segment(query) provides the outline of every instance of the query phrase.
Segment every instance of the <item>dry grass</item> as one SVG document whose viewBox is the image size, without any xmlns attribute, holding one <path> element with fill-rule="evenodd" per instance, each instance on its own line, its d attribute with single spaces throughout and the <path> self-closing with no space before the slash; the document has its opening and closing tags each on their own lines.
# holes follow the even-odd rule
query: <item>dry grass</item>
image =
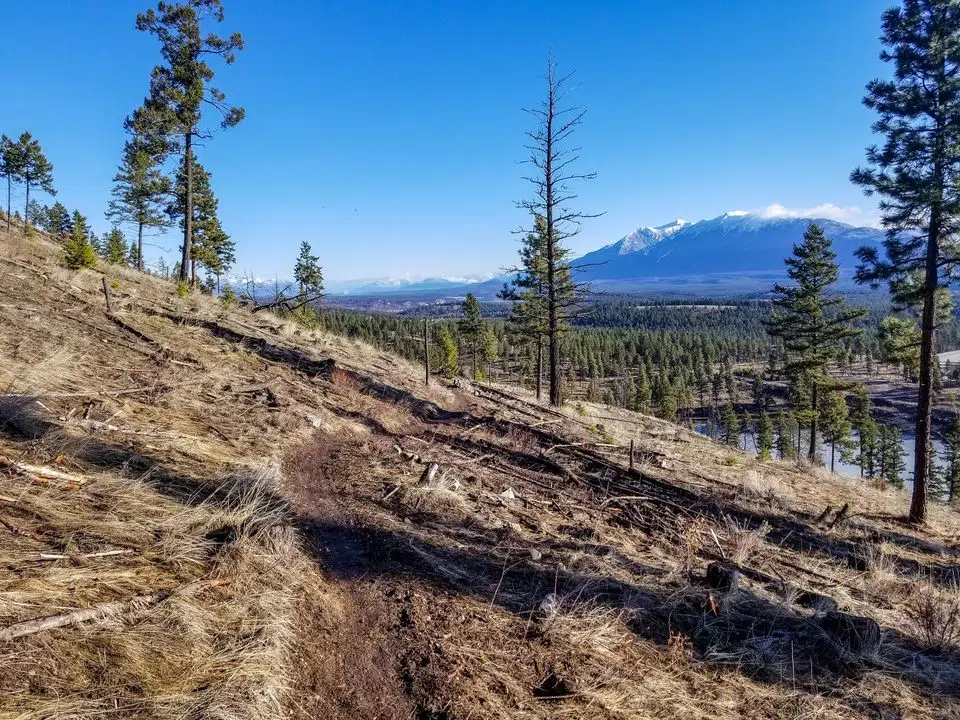
<svg viewBox="0 0 960 720">
<path fill-rule="evenodd" d="M 82 717 L 117 711 L 128 717 L 209 718 L 275 717 L 281 709 L 293 617 L 293 602 L 305 570 L 283 508 L 274 501 L 275 474 L 263 471 L 222 480 L 217 498 L 186 507 L 147 482 L 99 473 L 78 490 L 65 490 L 52 484 L 36 486 L 23 477 L 7 477 L 2 486 L 6 498 L 1 511 L 9 524 L 33 534 L 0 537 L 0 619 L 3 626 L 30 619 L 164 591 L 172 593 L 167 600 L 129 613 L 117 613 L 102 621 L 13 640 L 0 650 L 5 668 L 0 684 L 0 715 L 23 718 Z M 229 578 L 224 587 L 182 594 L 178 589 L 205 578 Z M 117 549 L 132 550 L 130 554 L 86 559 L 82 554 Z M 41 551 L 70 556 L 53 562 L 37 559 Z"/>
</svg>

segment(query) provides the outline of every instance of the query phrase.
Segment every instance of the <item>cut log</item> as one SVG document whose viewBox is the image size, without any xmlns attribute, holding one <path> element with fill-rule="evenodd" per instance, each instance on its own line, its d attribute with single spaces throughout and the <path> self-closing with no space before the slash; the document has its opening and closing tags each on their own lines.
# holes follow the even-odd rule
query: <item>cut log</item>
<svg viewBox="0 0 960 720">
<path fill-rule="evenodd" d="M 815 522 L 817 524 L 823 523 L 833 510 L 832 505 L 827 505 L 823 512 L 818 516 Z"/>
</svg>

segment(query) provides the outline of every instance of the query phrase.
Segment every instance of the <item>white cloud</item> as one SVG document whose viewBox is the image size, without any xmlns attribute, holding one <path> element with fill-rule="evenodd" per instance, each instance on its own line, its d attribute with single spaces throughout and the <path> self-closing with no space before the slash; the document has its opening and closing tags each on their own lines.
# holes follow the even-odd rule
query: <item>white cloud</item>
<svg viewBox="0 0 960 720">
<path fill-rule="evenodd" d="M 879 226 L 879 219 L 874 212 L 866 212 L 856 206 L 841 207 L 831 203 L 826 203 L 810 208 L 788 208 L 781 204 L 775 203 L 755 212 L 758 216 L 769 218 L 783 217 L 798 218 L 824 218 L 859 226 L 870 226 L 875 227 Z"/>
</svg>

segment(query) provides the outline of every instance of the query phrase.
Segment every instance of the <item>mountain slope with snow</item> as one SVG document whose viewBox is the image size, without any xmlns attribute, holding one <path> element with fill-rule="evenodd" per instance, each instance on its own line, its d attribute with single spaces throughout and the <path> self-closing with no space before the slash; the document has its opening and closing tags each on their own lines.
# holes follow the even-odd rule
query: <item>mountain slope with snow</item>
<svg viewBox="0 0 960 720">
<path fill-rule="evenodd" d="M 610 282 L 620 285 L 627 281 L 645 281 L 674 279 L 713 278 L 720 282 L 724 276 L 764 279 L 785 275 L 784 259 L 791 254 L 793 246 L 801 242 L 804 231 L 812 220 L 818 223 L 832 241 L 844 279 L 850 279 L 857 262 L 854 251 L 862 245 L 878 245 L 883 239 L 883 231 L 875 228 L 857 227 L 829 219 L 782 217 L 767 217 L 737 210 L 709 220 L 692 223 L 681 221 L 658 227 L 642 227 L 616 242 L 581 257 L 576 264 L 584 266 L 580 273 L 582 278 L 601 285 Z"/>
</svg>

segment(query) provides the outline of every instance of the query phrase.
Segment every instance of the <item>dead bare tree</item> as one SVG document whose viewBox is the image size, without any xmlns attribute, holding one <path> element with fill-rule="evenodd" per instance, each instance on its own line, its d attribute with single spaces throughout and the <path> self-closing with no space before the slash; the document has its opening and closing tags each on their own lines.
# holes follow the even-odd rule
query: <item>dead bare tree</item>
<svg viewBox="0 0 960 720">
<path fill-rule="evenodd" d="M 548 347 L 549 399 L 551 405 L 562 405 L 561 380 L 560 337 L 588 291 L 586 284 L 575 282 L 574 275 L 576 270 L 565 242 L 580 232 L 582 220 L 598 216 L 571 209 L 570 204 L 578 197 L 571 187 L 578 182 L 593 179 L 596 173 L 577 172 L 574 167 L 580 159 L 580 147 L 569 147 L 570 137 L 582 123 L 586 110 L 575 106 L 565 106 L 564 101 L 571 75 L 558 76 L 555 61 L 549 56 L 547 66 L 547 97 L 537 107 L 527 110 L 537 121 L 536 129 L 527 133 L 530 143 L 525 147 L 531 152 L 527 162 L 536 171 L 526 178 L 535 188 L 533 199 L 520 202 L 519 206 L 530 213 L 534 226 L 518 231 L 525 237 L 531 234 L 542 234 L 544 284 L 543 308 L 546 316 L 546 336 Z"/>
</svg>

